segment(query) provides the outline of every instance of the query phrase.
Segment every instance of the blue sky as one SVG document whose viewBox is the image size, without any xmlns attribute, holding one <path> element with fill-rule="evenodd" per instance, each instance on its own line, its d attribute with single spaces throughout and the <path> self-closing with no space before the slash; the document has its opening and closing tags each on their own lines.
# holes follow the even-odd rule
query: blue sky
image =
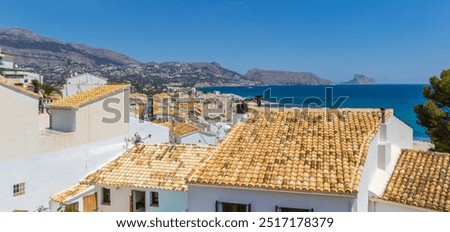
<svg viewBox="0 0 450 232">
<path fill-rule="evenodd" d="M 152 61 L 196 61 L 219 62 L 223 67 L 243 73 L 252 68 L 295 71 L 311 71 L 324 78 L 337 82 L 351 79 L 355 73 L 362 73 L 375 78 L 382 83 L 427 83 L 429 76 L 439 74 L 442 69 L 450 68 L 450 1 L 446 0 L 369 0 L 327 0 L 268 1 L 258 0 L 200 0 L 196 1 L 176 0 L 119 1 L 113 0 L 74 0 L 70 1 L 50 0 L 0 0 L 2 16 L 0 28 L 21 27 L 59 40 L 81 43 L 117 51 L 143 62 Z"/>
</svg>

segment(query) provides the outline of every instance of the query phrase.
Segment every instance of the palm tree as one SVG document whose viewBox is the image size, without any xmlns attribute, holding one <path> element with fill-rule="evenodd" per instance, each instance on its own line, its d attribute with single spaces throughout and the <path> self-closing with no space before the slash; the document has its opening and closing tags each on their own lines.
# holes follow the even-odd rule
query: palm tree
<svg viewBox="0 0 450 232">
<path fill-rule="evenodd" d="M 43 90 L 43 97 L 45 98 L 49 98 L 56 90 L 53 86 L 45 85 L 41 85 L 41 89 Z"/>
<path fill-rule="evenodd" d="M 34 91 L 33 89 L 34 93 L 39 93 L 39 87 L 40 85 L 38 81 L 36 80 L 32 80 L 32 81 L 31 83 L 34 89 Z"/>
</svg>

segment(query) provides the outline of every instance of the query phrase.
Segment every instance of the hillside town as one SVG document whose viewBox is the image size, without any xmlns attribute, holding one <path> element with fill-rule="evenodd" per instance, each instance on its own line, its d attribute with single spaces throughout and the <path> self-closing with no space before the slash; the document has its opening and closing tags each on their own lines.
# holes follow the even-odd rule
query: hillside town
<svg viewBox="0 0 450 232">
<path fill-rule="evenodd" d="M 425 212 L 429 211 L 450 212 L 450 154 L 430 151 L 413 147 L 413 129 L 398 118 L 393 109 L 375 108 L 282 108 L 261 100 L 260 95 L 248 98 L 216 91 L 208 93 L 174 82 L 157 87 L 163 91 L 150 95 L 139 92 L 128 83 L 120 83 L 89 73 L 81 73 L 67 77 L 61 86 L 45 86 L 45 76 L 17 68 L 12 55 L 0 53 L 0 96 L 3 100 L 1 109 L 0 128 L 0 211 L 28 212 L 39 211 L 62 212 Z"/>
</svg>

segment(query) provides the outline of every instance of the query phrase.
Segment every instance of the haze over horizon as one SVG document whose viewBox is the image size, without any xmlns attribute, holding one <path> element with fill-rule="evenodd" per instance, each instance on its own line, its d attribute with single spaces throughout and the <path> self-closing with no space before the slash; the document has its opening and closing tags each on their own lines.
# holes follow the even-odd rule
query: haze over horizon
<svg viewBox="0 0 450 232">
<path fill-rule="evenodd" d="M 379 83 L 427 83 L 430 76 L 439 74 L 441 70 L 450 68 L 450 1 L 441 0 L 431 1 L 354 1 L 258 1 L 252 0 L 230 1 L 203 1 L 189 2 L 176 0 L 168 1 L 128 1 L 80 0 L 69 2 L 50 0 L 36 2 L 29 0 L 15 0 L 1 3 L 4 20 L 0 22 L 0 28 L 19 27 L 62 41 L 81 43 L 122 53 L 142 62 L 154 61 L 217 62 L 224 67 L 244 74 L 248 69 L 257 68 L 272 70 L 299 71 L 311 72 L 337 83 L 350 80 L 357 72 L 376 78 Z"/>
</svg>

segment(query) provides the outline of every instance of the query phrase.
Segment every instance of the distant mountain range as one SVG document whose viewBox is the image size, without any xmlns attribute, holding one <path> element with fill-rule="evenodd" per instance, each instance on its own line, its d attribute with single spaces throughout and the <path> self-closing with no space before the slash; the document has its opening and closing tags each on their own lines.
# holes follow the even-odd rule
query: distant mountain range
<svg viewBox="0 0 450 232">
<path fill-rule="evenodd" d="M 16 28 L 0 29 L 0 46 L 3 52 L 15 56 L 15 62 L 20 68 L 32 70 L 43 75 L 46 84 L 60 85 L 64 83 L 65 78 L 75 74 L 87 72 L 107 78 L 113 82 L 130 82 L 138 91 L 149 92 L 162 87 L 164 84 L 177 83 L 190 87 L 215 86 L 260 85 L 328 85 L 333 83 L 312 73 L 304 72 L 271 71 L 256 69 L 249 70 L 245 75 L 222 67 L 217 62 L 170 62 L 158 63 L 154 62 L 142 63 L 125 55 L 106 49 L 94 48 L 81 44 L 60 41 L 40 35 L 28 30 Z"/>
</svg>

